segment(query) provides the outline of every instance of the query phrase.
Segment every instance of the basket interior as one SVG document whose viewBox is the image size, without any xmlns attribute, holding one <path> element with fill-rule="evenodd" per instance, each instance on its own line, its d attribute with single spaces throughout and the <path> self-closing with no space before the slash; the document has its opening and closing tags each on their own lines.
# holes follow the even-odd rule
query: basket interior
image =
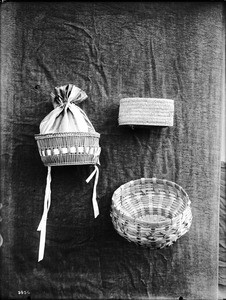
<svg viewBox="0 0 226 300">
<path fill-rule="evenodd" d="M 140 220 L 146 222 L 162 222 L 173 218 L 181 214 L 185 209 L 187 205 L 189 200 L 187 195 L 180 186 L 175 185 L 170 182 L 164 182 L 159 179 L 157 183 L 153 183 L 151 179 L 143 181 L 141 185 L 141 180 L 137 180 L 127 183 L 119 188 L 113 195 L 113 206 L 122 213 L 129 217 L 133 219 Z"/>
</svg>

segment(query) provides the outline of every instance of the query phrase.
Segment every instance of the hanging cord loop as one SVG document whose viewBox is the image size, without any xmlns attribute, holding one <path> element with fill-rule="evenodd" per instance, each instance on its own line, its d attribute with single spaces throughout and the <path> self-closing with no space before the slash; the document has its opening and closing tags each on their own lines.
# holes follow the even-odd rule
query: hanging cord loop
<svg viewBox="0 0 226 300">
<path fill-rule="evenodd" d="M 41 220 L 37 229 L 37 231 L 40 231 L 40 238 L 39 249 L 38 262 L 42 260 L 44 256 L 45 245 L 46 235 L 46 231 L 47 217 L 51 202 L 51 166 L 48 166 L 48 170 L 47 174 L 46 185 L 45 193 L 44 204 L 43 214 Z"/>
</svg>

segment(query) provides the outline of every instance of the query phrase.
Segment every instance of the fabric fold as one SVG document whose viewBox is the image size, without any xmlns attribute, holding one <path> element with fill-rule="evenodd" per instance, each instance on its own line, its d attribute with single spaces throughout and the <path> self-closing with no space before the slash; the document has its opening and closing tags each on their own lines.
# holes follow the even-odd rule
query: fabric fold
<svg viewBox="0 0 226 300">
<path fill-rule="evenodd" d="M 86 132 L 95 131 L 94 127 L 85 113 L 81 108 L 76 105 L 83 101 L 87 98 L 87 94 L 79 88 L 71 84 L 69 84 L 61 87 L 56 87 L 52 93 L 51 92 L 52 101 L 54 108 L 40 123 L 40 134 L 60 133 L 69 132 Z"/>
</svg>

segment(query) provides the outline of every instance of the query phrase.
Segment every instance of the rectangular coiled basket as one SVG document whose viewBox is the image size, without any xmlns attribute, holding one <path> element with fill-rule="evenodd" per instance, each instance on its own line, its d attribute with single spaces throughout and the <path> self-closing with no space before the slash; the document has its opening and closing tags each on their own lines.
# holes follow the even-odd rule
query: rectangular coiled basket
<svg viewBox="0 0 226 300">
<path fill-rule="evenodd" d="M 117 233 L 131 242 L 154 249 L 157 248 L 163 248 L 172 245 L 174 242 L 188 231 L 192 222 L 191 202 L 186 192 L 180 186 L 173 182 L 165 180 L 153 178 L 142 178 L 137 180 L 131 181 L 119 187 L 114 193 L 112 197 L 111 216 L 113 225 Z"/>
<path fill-rule="evenodd" d="M 99 163 L 99 158 L 101 150 L 99 146 L 99 142 L 100 134 L 96 132 L 65 132 L 63 133 L 39 134 L 35 135 L 41 159 L 45 166 L 51 166 L 74 165 L 96 164 Z"/>
<path fill-rule="evenodd" d="M 133 98 L 124 98 L 120 100 L 119 113 L 118 121 L 119 125 L 138 126 L 173 126 L 174 116 L 174 100 L 169 99 L 155 98 L 145 98 L 135 97 Z"/>
</svg>

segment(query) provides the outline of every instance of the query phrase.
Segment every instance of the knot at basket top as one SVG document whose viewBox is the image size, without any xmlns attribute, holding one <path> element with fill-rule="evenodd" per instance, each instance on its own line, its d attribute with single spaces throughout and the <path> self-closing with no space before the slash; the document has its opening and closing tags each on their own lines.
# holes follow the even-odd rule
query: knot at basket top
<svg viewBox="0 0 226 300">
<path fill-rule="evenodd" d="M 55 87 L 54 92 L 55 93 L 51 93 L 52 101 L 54 108 L 41 122 L 40 127 L 40 134 L 50 134 L 72 132 L 95 132 L 95 130 L 87 115 L 78 105 L 73 105 L 79 103 L 86 99 L 87 97 L 86 93 L 79 88 L 71 84 L 63 86 L 59 87 Z"/>
<path fill-rule="evenodd" d="M 70 104 L 72 103 L 74 104 L 78 104 L 82 102 L 84 100 L 88 98 L 87 94 L 84 91 L 72 84 L 68 84 L 63 86 L 57 87 L 54 88 L 54 92 L 51 93 L 52 101 L 54 108 L 59 107 L 66 107 Z"/>
</svg>

